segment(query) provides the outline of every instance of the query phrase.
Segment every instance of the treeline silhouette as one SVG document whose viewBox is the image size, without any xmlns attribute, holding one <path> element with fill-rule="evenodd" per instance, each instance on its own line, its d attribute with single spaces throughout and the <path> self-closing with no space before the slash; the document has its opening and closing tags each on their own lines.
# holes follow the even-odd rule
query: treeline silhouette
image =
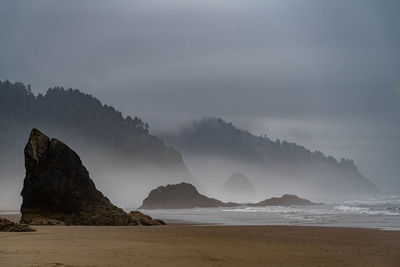
<svg viewBox="0 0 400 267">
<path fill-rule="evenodd" d="M 227 122 L 220 118 L 206 118 L 194 122 L 176 135 L 164 136 L 167 140 L 179 149 L 186 150 L 198 153 L 210 153 L 244 161 L 248 161 L 254 163 L 260 163 L 270 165 L 282 165 L 299 166 L 307 164 L 314 164 L 318 163 L 332 165 L 342 168 L 357 169 L 353 160 L 342 158 L 339 162 L 333 156 L 325 156 L 321 151 L 312 151 L 293 142 L 281 141 L 277 139 L 273 141 L 265 135 L 257 136 L 253 135 L 249 131 L 235 127 L 231 122 Z"/>
<path fill-rule="evenodd" d="M 0 132 L 0 164 L 13 154 L 21 155 L 31 128 L 35 127 L 42 130 L 50 136 L 59 137 L 77 146 L 87 147 L 100 150 L 105 151 L 111 156 L 122 156 L 129 161 L 152 163 L 160 165 L 183 165 L 180 153 L 173 148 L 165 145 L 161 139 L 149 134 L 149 125 L 137 117 L 123 116 L 121 112 L 108 105 L 104 105 L 94 97 L 74 89 L 65 89 L 61 87 L 50 88 L 45 94 L 36 95 L 32 93 L 31 86 L 18 82 L 0 81 L 0 124 L 2 128 Z"/>
</svg>

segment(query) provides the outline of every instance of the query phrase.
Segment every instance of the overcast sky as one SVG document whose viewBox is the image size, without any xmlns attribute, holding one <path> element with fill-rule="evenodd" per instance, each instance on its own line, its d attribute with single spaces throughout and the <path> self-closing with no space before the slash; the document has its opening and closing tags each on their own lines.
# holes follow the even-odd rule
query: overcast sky
<svg viewBox="0 0 400 267">
<path fill-rule="evenodd" d="M 306 1 L 290 0 L 218 0 L 68 1 L 31 1 L 1 0 L 0 5 L 0 79 L 30 83 L 35 92 L 42 92 L 53 86 L 73 87 L 94 95 L 104 103 L 111 104 L 128 115 L 137 115 L 148 121 L 153 132 L 170 131 L 189 120 L 209 116 L 219 116 L 257 134 L 265 133 L 272 138 L 287 139 L 336 157 L 353 158 L 362 173 L 385 190 L 400 193 L 400 0 L 375 1 L 323 0 Z"/>
</svg>

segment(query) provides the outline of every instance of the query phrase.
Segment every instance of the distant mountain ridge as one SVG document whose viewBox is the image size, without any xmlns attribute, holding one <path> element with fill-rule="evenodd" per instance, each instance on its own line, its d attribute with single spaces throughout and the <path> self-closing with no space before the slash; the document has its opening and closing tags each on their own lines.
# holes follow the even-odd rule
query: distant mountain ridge
<svg viewBox="0 0 400 267">
<path fill-rule="evenodd" d="M 5 145 L 21 147 L 22 141 L 19 136 L 28 136 L 31 126 L 43 126 L 44 129 L 48 129 L 57 136 L 62 135 L 69 139 L 74 139 L 75 143 L 90 144 L 102 147 L 109 153 L 128 155 L 136 160 L 146 160 L 158 165 L 179 164 L 183 167 L 180 153 L 170 146 L 166 146 L 160 138 L 149 134 L 149 125 L 137 117 L 123 117 L 122 113 L 107 105 L 103 105 L 100 101 L 92 96 L 73 89 L 66 90 L 61 87 L 55 87 L 48 90 L 45 95 L 40 94 L 35 96 L 29 87 L 21 83 L 0 82 L 0 124 L 7 130 L 0 132 L 0 147 Z"/>
<path fill-rule="evenodd" d="M 277 140 L 273 141 L 265 136 L 255 136 L 246 130 L 235 127 L 232 123 L 227 122 L 220 118 L 205 118 L 192 124 L 176 135 L 164 135 L 169 142 L 192 152 L 228 156 L 234 159 L 239 159 L 248 161 L 254 163 L 268 164 L 272 165 L 277 164 L 288 164 L 301 165 L 301 164 L 318 162 L 340 166 L 346 168 L 356 168 L 353 161 L 354 160 L 342 159 L 339 163 L 334 157 L 326 156 L 320 151 L 311 151 L 302 146 L 290 142 Z"/>
<path fill-rule="evenodd" d="M 0 81 L 0 124 L 3 128 L 0 132 L 0 181 L 14 179 L 16 170 L 22 178 L 23 147 L 31 128 L 40 128 L 50 135 L 64 140 L 79 153 L 96 178 L 106 180 L 107 184 L 97 181 L 99 185 L 110 190 L 114 188 L 115 182 L 125 178 L 124 189 L 128 190 L 128 184 L 133 181 L 131 176 L 138 174 L 135 178 L 145 188 L 153 188 L 161 183 L 194 182 L 182 158 L 182 152 L 186 159 L 195 156 L 203 160 L 210 160 L 218 170 L 224 170 L 226 174 L 212 173 L 213 168 L 209 168 L 200 161 L 190 166 L 191 171 L 199 165 L 196 185 L 204 188 L 203 178 L 208 178 L 212 189 L 219 188 L 217 179 L 222 179 L 234 172 L 242 172 L 249 175 L 261 196 L 272 193 L 276 194 L 299 193 L 303 195 L 309 188 L 321 195 L 333 194 L 376 193 L 376 186 L 359 173 L 353 161 L 344 159 L 339 161 L 318 151 L 313 152 L 294 143 L 273 141 L 265 136 L 255 136 L 248 131 L 236 127 L 220 118 L 208 118 L 195 122 L 176 134 L 162 136 L 166 143 L 160 138 L 149 133 L 149 125 L 136 117 L 124 116 L 114 108 L 103 104 L 94 97 L 76 90 L 59 87 L 50 88 L 45 94 L 34 95 L 30 87 L 18 82 Z M 233 162 L 234 168 L 215 160 L 215 157 Z M 137 169 L 149 167 L 152 172 L 149 176 L 147 170 L 140 174 Z M 287 190 L 291 185 L 301 185 L 301 190 Z M 117 190 L 115 194 L 107 193 L 115 196 L 123 195 Z M 116 177 L 124 168 L 128 171 Z M 139 189 L 138 200 L 144 191 Z M 130 200 L 129 192 L 126 192 L 126 199 Z M 232 198 L 227 201 L 237 201 Z M 135 187 L 135 183 L 130 184 Z"/>
<path fill-rule="evenodd" d="M 135 186 L 135 181 L 141 181 L 140 185 L 147 190 L 162 182 L 172 182 L 192 181 L 191 175 L 182 160 L 182 155 L 174 148 L 165 144 L 162 139 L 149 133 L 149 125 L 137 117 L 123 116 L 121 112 L 110 106 L 102 104 L 99 100 L 92 96 L 73 89 L 65 89 L 61 87 L 55 87 L 50 89 L 44 94 L 33 95 L 31 88 L 21 83 L 12 83 L 8 81 L 0 81 L 0 182 L 4 182 L 0 188 L 0 197 L 5 198 L 3 202 L 0 198 L 0 206 L 5 204 L 7 199 L 14 198 L 13 190 L 17 192 L 22 181 L 23 173 L 23 154 L 24 144 L 32 128 L 39 128 L 50 135 L 65 141 L 78 153 L 96 178 L 96 182 L 105 190 L 114 190 L 107 193 L 121 199 L 116 201 L 127 202 L 132 200 L 127 188 Z M 139 194 L 134 194 L 138 200 L 143 199 L 140 193 L 144 190 L 137 189 Z M 120 193 L 122 189 L 126 189 L 125 194 Z M 121 188 L 115 186 L 117 180 Z M 14 203 L 19 200 L 15 198 Z"/>
<path fill-rule="evenodd" d="M 332 190 L 349 193 L 372 193 L 377 192 L 376 186 L 363 176 L 359 172 L 353 161 L 348 159 L 337 161 L 334 157 L 326 156 L 320 151 L 311 151 L 302 146 L 285 141 L 273 141 L 265 136 L 255 136 L 248 131 L 236 127 L 220 118 L 206 118 L 186 126 L 178 133 L 163 136 L 166 141 L 181 151 L 184 156 L 213 157 L 240 162 L 259 169 L 259 180 L 263 180 L 262 175 L 285 177 L 292 181 L 303 182 L 306 187 L 308 182 L 312 186 L 320 185 L 321 192 Z M 242 171 L 236 167 L 235 171 Z"/>
</svg>

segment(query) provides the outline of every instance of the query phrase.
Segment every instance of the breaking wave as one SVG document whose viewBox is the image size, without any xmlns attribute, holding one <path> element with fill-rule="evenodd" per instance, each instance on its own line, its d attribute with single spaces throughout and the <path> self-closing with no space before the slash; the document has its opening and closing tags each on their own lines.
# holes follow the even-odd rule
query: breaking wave
<svg viewBox="0 0 400 267">
<path fill-rule="evenodd" d="M 333 208 L 333 210 L 340 212 L 346 213 L 357 214 L 374 215 L 393 216 L 400 216 L 400 213 L 384 210 L 371 210 L 370 208 L 366 207 L 357 207 L 351 206 L 341 205 Z M 386 207 L 389 209 L 390 209 L 390 207 Z"/>
<path fill-rule="evenodd" d="M 313 215 L 348 214 L 376 215 L 379 216 L 400 216 L 400 208 L 396 207 L 380 207 L 380 209 L 372 209 L 368 207 L 342 205 L 328 207 L 324 206 L 309 208 L 311 207 L 291 206 L 287 207 L 283 206 L 252 207 L 245 207 L 224 209 L 221 211 L 226 212 L 256 213 L 268 213 L 291 214 L 306 214 Z"/>
</svg>

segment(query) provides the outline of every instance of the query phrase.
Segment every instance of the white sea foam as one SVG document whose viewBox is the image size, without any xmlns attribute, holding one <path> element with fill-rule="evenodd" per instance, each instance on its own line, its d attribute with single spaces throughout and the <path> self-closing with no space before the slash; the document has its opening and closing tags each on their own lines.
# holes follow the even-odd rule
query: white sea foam
<svg viewBox="0 0 400 267">
<path fill-rule="evenodd" d="M 375 215 L 394 216 L 400 216 L 400 213 L 388 211 L 386 210 L 371 210 L 370 208 L 366 207 L 357 207 L 351 206 L 341 205 L 333 208 L 333 210 L 340 212 L 346 213 L 357 214 Z"/>
<path fill-rule="evenodd" d="M 221 211 L 226 212 L 255 213 L 274 213 L 284 215 L 303 215 L 307 216 L 326 215 L 351 214 L 377 215 L 384 216 L 400 216 L 400 210 L 396 207 L 385 207 L 382 209 L 376 210 L 366 207 L 353 206 L 345 205 L 339 205 L 331 208 L 314 208 L 298 206 L 288 206 L 290 207 L 282 206 L 253 207 L 245 207 L 224 209 Z"/>
<path fill-rule="evenodd" d="M 294 212 L 295 210 L 290 207 L 278 206 L 268 206 L 266 207 L 246 207 L 238 208 L 224 209 L 221 211 L 230 212 L 240 212 L 259 213 L 259 212 L 266 213 L 283 213 Z"/>
<path fill-rule="evenodd" d="M 344 204 L 353 205 L 399 205 L 400 203 L 400 196 L 390 195 L 392 196 L 382 196 L 370 197 L 362 199 L 352 200 L 343 202 Z"/>
</svg>

